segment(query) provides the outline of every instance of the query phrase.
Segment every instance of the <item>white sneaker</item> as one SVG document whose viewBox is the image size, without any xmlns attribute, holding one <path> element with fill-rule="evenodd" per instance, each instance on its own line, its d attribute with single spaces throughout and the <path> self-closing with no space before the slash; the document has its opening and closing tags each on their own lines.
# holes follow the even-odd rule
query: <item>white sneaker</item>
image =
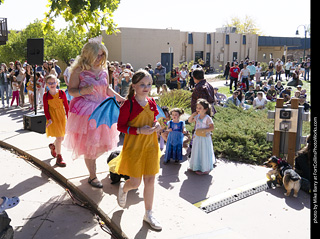
<svg viewBox="0 0 320 239">
<path fill-rule="evenodd" d="M 120 207 L 124 208 L 126 204 L 127 195 L 128 194 L 123 191 L 123 190 L 125 183 L 126 182 L 120 182 L 118 194 L 118 203 Z"/>
<path fill-rule="evenodd" d="M 154 213 L 150 210 L 147 210 L 144 216 L 143 220 L 148 223 L 149 223 L 149 224 L 153 229 L 158 230 L 162 230 L 162 227 L 160 223 L 154 218 L 152 214 Z"/>
</svg>

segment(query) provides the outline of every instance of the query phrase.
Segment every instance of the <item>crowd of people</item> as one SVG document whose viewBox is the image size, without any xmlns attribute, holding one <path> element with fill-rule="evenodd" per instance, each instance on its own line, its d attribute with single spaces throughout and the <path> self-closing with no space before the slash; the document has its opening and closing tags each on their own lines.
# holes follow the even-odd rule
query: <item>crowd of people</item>
<svg viewBox="0 0 320 239">
<path fill-rule="evenodd" d="M 9 108 L 13 107 L 13 103 L 16 102 L 16 107 L 24 107 L 25 103 L 25 96 L 28 95 L 30 106 L 30 110 L 34 110 L 34 97 L 36 97 L 37 105 L 41 109 L 43 106 L 43 96 L 45 92 L 45 83 L 44 79 L 46 75 L 53 74 L 59 79 L 61 72 L 61 68 L 56 64 L 57 60 L 53 59 L 48 61 L 44 61 L 43 65 L 36 67 L 35 72 L 31 65 L 24 61 L 23 65 L 20 61 L 9 62 L 9 68 L 5 63 L 1 63 L 0 78 L 0 84 L 2 104 L 2 108 Z M 36 87 L 36 96 L 34 96 L 34 87 Z M 12 97 L 11 103 L 9 102 L 11 97 Z M 6 98 L 6 106 L 5 103 L 5 96 Z"/>
<path fill-rule="evenodd" d="M 102 188 L 103 186 L 96 174 L 96 160 L 101 155 L 116 148 L 119 141 L 119 131 L 125 136 L 122 150 L 119 155 L 109 163 L 109 170 L 114 173 L 129 176 L 128 180 L 119 184 L 118 202 L 121 207 L 125 207 L 128 191 L 138 188 L 142 180 L 144 181 L 144 191 L 145 213 L 143 220 L 149 223 L 152 228 L 160 230 L 162 226 L 155 218 L 152 211 L 153 203 L 155 175 L 159 172 L 161 152 L 166 140 L 166 150 L 163 164 L 168 164 L 172 158 L 178 164 L 182 159 L 182 149 L 185 145 L 184 136 L 189 134 L 185 128 L 185 122 L 179 118 L 184 114 L 184 109 L 176 108 L 170 110 L 165 106 L 161 107 L 165 117 L 158 121 L 156 117 L 159 113 L 158 107 L 154 99 L 150 97 L 152 85 L 156 84 L 157 94 L 176 89 L 192 90 L 191 103 L 191 114 L 188 119 L 188 123 L 195 123 L 193 134 L 188 140 L 191 151 L 188 170 L 200 175 L 207 174 L 212 170 L 216 162 L 212 143 L 211 132 L 215 129 L 212 117 L 216 112 L 216 107 L 221 105 L 228 107 L 232 104 L 246 108 L 263 109 L 268 101 L 274 101 L 279 97 L 285 98 L 288 103 L 291 99 L 291 86 L 283 89 L 281 75 L 283 63 L 278 59 L 275 65 L 276 73 L 275 83 L 273 79 L 273 61 L 269 63 L 269 69 L 267 78 L 261 81 L 262 68 L 259 63 L 247 60 L 239 64 L 235 61 L 226 64 L 224 75 L 226 80 L 230 79 L 230 89 L 232 96 L 228 98 L 207 82 L 204 76 L 204 71 L 198 64 L 194 64 L 189 71 L 188 66 L 176 67 L 170 72 L 170 79 L 166 79 L 166 68 L 158 62 L 154 70 L 149 63 L 145 68 L 135 71 L 130 63 L 124 64 L 114 61 L 109 62 L 107 49 L 101 42 L 101 37 L 91 39 L 84 46 L 80 55 L 74 59 L 70 59 L 70 66 L 64 71 L 63 76 L 67 87 L 65 91 L 59 89 L 59 78 L 62 72 L 56 60 L 45 61 L 42 66 L 36 67 L 35 75 L 32 68 L 26 61 L 23 65 L 18 61 L 9 63 L 9 69 L 3 62 L 1 66 L 0 83 L 3 108 L 5 108 L 4 99 L 5 93 L 8 109 L 17 100 L 17 106 L 23 107 L 25 103 L 25 92 L 29 97 L 31 111 L 34 107 L 33 102 L 34 96 L 39 107 L 43 107 L 47 121 L 46 126 L 46 133 L 48 137 L 55 137 L 55 141 L 49 145 L 50 153 L 56 160 L 56 164 L 61 167 L 66 167 L 61 150 L 62 142 L 67 149 L 71 150 L 73 159 L 83 157 L 89 173 L 88 183 L 93 187 Z M 94 110 L 108 97 L 113 97 L 121 104 L 120 113 L 117 124 L 95 126 L 89 119 Z M 300 98 L 307 111 L 310 107 L 306 102 L 306 91 L 298 84 L 297 89 L 293 97 Z M 304 65 L 304 76 L 309 81 L 310 58 Z M 289 68 L 295 67 L 293 74 L 286 72 L 293 77 L 301 72 L 301 67 L 297 67 L 292 64 Z M 12 101 L 9 106 L 9 99 L 12 95 Z M 36 97 L 33 93 L 36 86 Z M 284 67 L 287 71 L 287 62 Z M 160 148 L 158 141 L 160 136 Z"/>
<path fill-rule="evenodd" d="M 310 105 L 307 100 L 306 90 L 302 88 L 302 79 L 309 81 L 310 79 L 311 62 L 309 57 L 307 61 L 300 64 L 293 62 L 289 59 L 285 64 L 278 58 L 274 64 L 273 58 L 269 63 L 267 72 L 262 72 L 262 68 L 259 62 L 251 61 L 248 59 L 239 63 L 235 60 L 230 66 L 230 61 L 225 65 L 224 76 L 226 80 L 230 79 L 229 89 L 232 94 L 228 99 L 224 94 L 218 93 L 218 89 L 216 87 L 216 96 L 218 104 L 228 107 L 231 104 L 242 107 L 246 109 L 253 107 L 256 109 L 264 109 L 268 101 L 276 101 L 277 98 L 284 98 L 285 102 L 289 103 L 292 98 L 299 98 L 299 104 L 303 106 L 305 111 L 309 111 Z M 285 89 L 282 83 L 284 80 L 281 76 L 284 72 L 287 83 Z M 293 95 L 292 94 L 293 87 L 297 88 Z M 261 80 L 262 74 L 264 75 L 263 80 Z M 234 90 L 231 89 L 234 85 Z M 274 79 L 274 72 L 276 73 Z"/>
</svg>

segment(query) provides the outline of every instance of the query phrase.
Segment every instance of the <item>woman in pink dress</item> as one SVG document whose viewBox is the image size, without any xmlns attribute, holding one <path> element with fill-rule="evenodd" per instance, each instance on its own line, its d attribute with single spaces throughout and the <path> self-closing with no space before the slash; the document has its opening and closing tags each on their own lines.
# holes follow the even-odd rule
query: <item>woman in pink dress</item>
<svg viewBox="0 0 320 239">
<path fill-rule="evenodd" d="M 116 123 L 109 128 L 107 125 L 100 125 L 97 129 L 95 120 L 88 121 L 91 114 L 102 101 L 109 97 L 115 96 L 117 101 L 123 102 L 125 99 L 115 92 L 108 84 L 107 55 L 108 53 L 106 47 L 101 43 L 102 37 L 98 37 L 90 40 L 84 46 L 80 55 L 76 59 L 70 70 L 71 74 L 69 84 L 69 94 L 74 97 L 70 103 L 69 117 L 66 128 L 66 137 L 64 145 L 73 151 L 73 158 L 75 159 L 83 155 L 90 175 L 87 183 L 94 187 L 102 188 L 102 183 L 97 179 L 96 172 L 96 159 L 104 153 L 116 147 L 119 140 L 119 134 Z"/>
</svg>

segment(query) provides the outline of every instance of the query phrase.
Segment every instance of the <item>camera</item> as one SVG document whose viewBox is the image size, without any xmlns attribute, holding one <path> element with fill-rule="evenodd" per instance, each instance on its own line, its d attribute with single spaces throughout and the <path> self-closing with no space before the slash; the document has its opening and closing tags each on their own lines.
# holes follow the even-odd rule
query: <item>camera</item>
<svg viewBox="0 0 320 239">
<path fill-rule="evenodd" d="M 284 110 L 280 110 L 280 119 L 290 119 L 291 117 L 291 110 L 287 110 L 283 109 Z"/>
</svg>

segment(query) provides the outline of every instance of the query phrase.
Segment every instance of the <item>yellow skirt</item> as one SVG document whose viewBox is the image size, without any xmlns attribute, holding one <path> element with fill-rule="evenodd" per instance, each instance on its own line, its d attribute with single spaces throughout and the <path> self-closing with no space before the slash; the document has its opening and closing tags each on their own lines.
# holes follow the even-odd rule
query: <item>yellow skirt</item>
<svg viewBox="0 0 320 239">
<path fill-rule="evenodd" d="M 123 148 L 119 156 L 114 159 L 109 163 L 109 167 L 110 171 L 115 173 L 120 174 L 126 175 L 131 177 L 140 178 L 143 176 L 153 176 L 159 173 L 161 152 L 160 151 L 156 131 L 152 135 L 136 135 L 126 134 L 124 139 Z M 152 127 L 153 123 L 154 116 L 154 112 L 150 110 L 149 104 L 147 104 L 142 112 L 138 116 L 127 124 L 131 127 L 142 127 L 146 125 Z"/>
<path fill-rule="evenodd" d="M 47 137 L 51 136 L 52 137 L 64 137 L 65 133 L 66 123 L 66 115 L 63 103 L 63 99 L 59 99 L 59 93 L 56 93 L 53 97 L 53 99 L 48 100 L 49 109 L 50 117 L 51 115 L 52 124 L 47 127 L 46 129 L 46 133 Z"/>
</svg>

